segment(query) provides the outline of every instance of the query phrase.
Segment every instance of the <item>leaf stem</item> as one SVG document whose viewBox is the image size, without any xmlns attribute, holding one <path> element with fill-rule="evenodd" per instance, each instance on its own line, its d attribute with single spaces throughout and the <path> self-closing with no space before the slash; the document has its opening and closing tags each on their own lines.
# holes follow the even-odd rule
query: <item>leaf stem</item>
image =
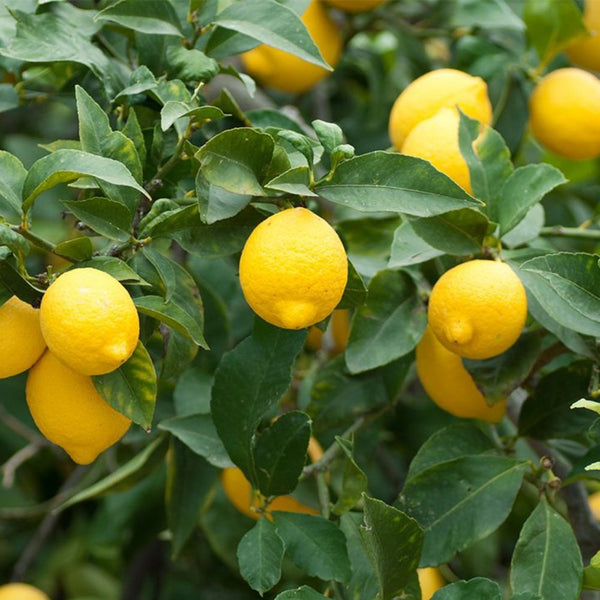
<svg viewBox="0 0 600 600">
<path fill-rule="evenodd" d="M 543 227 L 538 235 L 548 237 L 559 237 L 579 239 L 585 239 L 600 240 L 600 230 L 596 229 L 593 230 L 585 228 L 577 227 L 550 226 L 548 227 Z"/>
</svg>

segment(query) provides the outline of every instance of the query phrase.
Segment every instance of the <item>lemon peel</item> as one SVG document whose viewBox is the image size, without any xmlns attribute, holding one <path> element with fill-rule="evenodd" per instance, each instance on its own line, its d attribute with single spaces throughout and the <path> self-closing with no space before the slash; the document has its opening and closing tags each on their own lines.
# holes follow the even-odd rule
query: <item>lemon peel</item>
<svg viewBox="0 0 600 600">
<path fill-rule="evenodd" d="M 23 583 L 11 583 L 0 586 L 0 600 L 50 600 L 50 598 L 43 592 L 37 588 L 31 585 Z"/>
</svg>

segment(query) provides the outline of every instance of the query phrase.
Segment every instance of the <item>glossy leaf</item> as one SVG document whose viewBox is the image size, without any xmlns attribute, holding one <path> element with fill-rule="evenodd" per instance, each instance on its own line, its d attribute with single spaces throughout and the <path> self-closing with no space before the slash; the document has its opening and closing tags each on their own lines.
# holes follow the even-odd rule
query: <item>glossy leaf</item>
<svg viewBox="0 0 600 600">
<path fill-rule="evenodd" d="M 78 262 L 81 261 L 86 261 L 92 258 L 93 252 L 93 245 L 89 237 L 81 236 L 67 240 L 66 240 L 56 245 L 53 250 L 53 253 L 69 260 Z"/>
</svg>

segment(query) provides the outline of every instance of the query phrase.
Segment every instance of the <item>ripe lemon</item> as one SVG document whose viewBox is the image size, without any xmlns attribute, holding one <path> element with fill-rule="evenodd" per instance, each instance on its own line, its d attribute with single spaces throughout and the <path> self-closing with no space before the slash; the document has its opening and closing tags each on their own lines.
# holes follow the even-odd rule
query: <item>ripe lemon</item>
<svg viewBox="0 0 600 600">
<path fill-rule="evenodd" d="M 343 352 L 346 348 L 349 336 L 350 324 L 350 317 L 348 309 L 338 309 L 333 312 L 326 331 L 324 332 L 316 326 L 310 327 L 305 344 L 307 349 L 315 352 L 325 346 L 331 356 L 337 355 Z"/>
<path fill-rule="evenodd" d="M 68 271 L 59 276 L 49 287 L 42 300 L 40 311 L 42 333 L 49 349 L 68 366 L 83 375 L 99 375 L 113 371 L 126 361 L 136 349 L 139 333 L 139 318 L 134 304 L 128 292 L 117 279 L 102 271 L 91 268 L 81 268 Z"/>
<path fill-rule="evenodd" d="M 471 260 L 455 267 L 444 273 L 435 284 L 430 297 L 428 309 L 428 319 L 430 327 L 437 338 L 447 349 L 463 357 L 475 359 L 484 359 L 493 357 L 505 351 L 516 342 L 523 328 L 527 315 L 527 301 L 525 289 L 517 275 L 506 263 L 489 260 Z"/>
<path fill-rule="evenodd" d="M 250 307 L 264 320 L 279 327 L 289 329 L 301 329 L 321 321 L 332 312 L 342 297 L 347 281 L 347 258 L 342 242 L 332 227 L 323 219 L 304 207 L 284 210 L 269 217 L 257 226 L 250 235 L 243 249 L 240 261 L 239 273 L 243 294 Z"/>
<path fill-rule="evenodd" d="M 13 296 L 0 307 L 0 329 L 2 333 L 2 342 L 0 346 L 0 378 L 6 378 L 23 372 L 30 368 L 39 358 L 47 347 L 40 328 L 40 311 L 17 297 Z"/>
<path fill-rule="evenodd" d="M 468 193 L 472 191 L 468 166 L 459 149 L 459 116 L 457 112 L 449 108 L 443 108 L 432 117 L 424 120 L 417 124 L 407 136 L 401 149 L 402 154 L 418 157 L 428 161 L 437 169 L 452 179 Z"/>
<path fill-rule="evenodd" d="M 371 10 L 384 2 L 386 0 L 327 0 L 329 5 L 347 12 L 356 13 L 367 11 Z"/>
<path fill-rule="evenodd" d="M 76 463 L 89 464 L 103 451 L 118 441 L 129 429 L 131 420 L 112 408 L 97 392 L 90 377 L 78 373 L 66 366 L 51 352 L 47 351 L 29 372 L 26 387 L 26 398 L 32 417 L 42 434 L 53 443 L 63 448 Z"/>
<path fill-rule="evenodd" d="M 564 68 L 553 71 L 542 79 L 536 86 L 530 98 L 530 125 L 532 134 L 544 147 L 561 156 L 571 159 L 589 159 L 600 155 L 600 82 L 597 77 L 586 71 L 576 68 Z"/>
<path fill-rule="evenodd" d="M 600 0 L 586 0 L 584 6 L 583 19 L 584 23 L 590 32 L 591 36 L 573 44 L 566 50 L 567 54 L 573 63 L 583 68 L 596 71 L 600 71 Z"/>
<path fill-rule="evenodd" d="M 484 397 L 476 386 L 474 380 L 463 365 L 461 357 L 447 350 L 438 340 L 428 326 L 416 350 L 416 361 L 417 373 L 423 387 L 432 400 L 441 408 L 447 412 L 461 418 L 476 418 L 492 423 L 496 423 L 502 420 L 506 406 L 505 402 L 498 402 L 491 406 L 487 404 Z"/>
<path fill-rule="evenodd" d="M 492 119 L 492 109 L 487 90 L 487 85 L 484 80 L 455 69 L 444 68 L 429 72 L 411 82 L 396 99 L 391 111 L 389 121 L 389 135 L 393 145 L 397 150 L 401 149 L 408 134 L 420 122 L 433 116 L 442 108 L 454 108 L 459 107 L 468 116 L 489 125 Z"/>
<path fill-rule="evenodd" d="M 417 570 L 421 591 L 421 600 L 430 600 L 434 593 L 446 584 L 446 583 L 438 569 L 434 567 L 428 567 L 426 568 L 421 568 Z"/>
<path fill-rule="evenodd" d="M 591 511 L 594 517 L 598 521 L 600 521 L 600 492 L 594 492 L 589 496 L 588 500 Z"/>
<path fill-rule="evenodd" d="M 0 586 L 0 600 L 50 600 L 47 595 L 36 587 L 23 583 L 12 583 Z"/>
<path fill-rule="evenodd" d="M 263 44 L 251 50 L 240 55 L 241 60 L 249 74 L 267 87 L 284 92 L 293 93 L 302 93 L 310 89 L 330 73 L 325 69 L 281 50 Z M 337 63 L 342 51 L 342 37 L 338 28 L 319 0 L 312 0 L 301 19 L 326 62 L 334 68 Z"/>
</svg>

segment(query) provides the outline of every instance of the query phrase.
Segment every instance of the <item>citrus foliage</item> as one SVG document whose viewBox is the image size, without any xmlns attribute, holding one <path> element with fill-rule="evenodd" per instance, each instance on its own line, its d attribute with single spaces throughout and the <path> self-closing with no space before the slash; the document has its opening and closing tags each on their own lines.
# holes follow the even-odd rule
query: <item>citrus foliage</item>
<svg viewBox="0 0 600 600">
<path fill-rule="evenodd" d="M 584 588 L 600 591 L 600 528 L 587 502 L 599 485 L 600 303 L 598 192 L 600 141 L 600 80 L 591 71 L 596 9 L 571 0 L 428 0 L 79 0 L 0 0 L 0 109 L 3 114 L 0 190 L 0 461 L 0 583 L 29 582 L 54 599 L 291 599 L 578 600 Z M 46 597 L 32 588 L 0 587 L 2 599 Z M 458 349 L 473 340 L 478 349 Z"/>
</svg>

